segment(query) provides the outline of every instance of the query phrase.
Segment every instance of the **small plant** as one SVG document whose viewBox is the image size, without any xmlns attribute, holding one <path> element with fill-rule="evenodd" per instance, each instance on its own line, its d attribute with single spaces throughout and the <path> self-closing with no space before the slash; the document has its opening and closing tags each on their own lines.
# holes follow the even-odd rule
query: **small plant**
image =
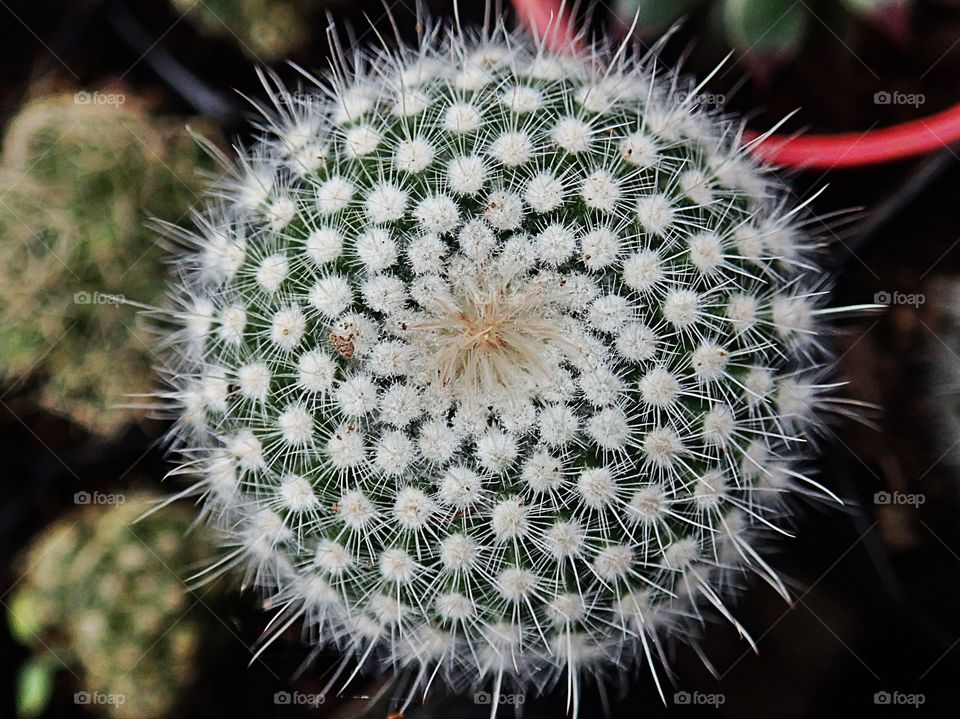
<svg viewBox="0 0 960 719">
<path fill-rule="evenodd" d="M 193 202 L 200 185 L 199 168 L 211 166 L 179 121 L 153 119 L 136 99 L 127 95 L 78 93 L 48 97 L 27 104 L 7 125 L 0 169 L 0 377 L 7 383 L 37 381 L 40 404 L 70 417 L 93 433 L 108 436 L 142 414 L 131 395 L 143 395 L 151 389 L 150 341 L 128 301 L 157 301 L 163 290 L 160 249 L 145 223 L 150 214 L 172 222 L 184 216 L 184 205 Z M 92 101 L 102 97 L 116 100 L 110 103 Z"/>
<path fill-rule="evenodd" d="M 304 17 L 328 4 L 325 0 L 207 0 L 201 3 L 194 0 L 172 0 L 175 10 L 183 14 L 205 33 L 235 40 L 247 55 L 261 62 L 270 62 L 281 59 L 301 48 L 309 39 L 309 23 L 304 21 Z"/>
<path fill-rule="evenodd" d="M 784 586 L 759 553 L 766 539 L 790 523 L 787 500 L 797 493 L 824 494 L 802 469 L 821 421 L 829 365 L 820 322 L 824 281 L 805 213 L 742 147 L 740 125 L 696 105 L 693 83 L 601 45 L 579 57 L 558 55 L 531 38 L 499 28 L 490 32 L 428 29 L 419 47 L 362 54 L 319 81 L 313 95 L 274 88 L 260 139 L 215 188 L 193 231 L 170 228 L 186 248 L 177 260 L 172 307 L 165 315 L 166 393 L 185 467 L 203 473 L 195 488 L 230 552 L 279 611 L 271 626 L 284 629 L 302 617 L 312 641 L 338 647 L 368 669 L 381 666 L 410 672 L 410 699 L 438 676 L 455 687 L 566 684 L 576 709 L 581 679 L 648 662 L 656 678 L 669 639 L 694 639 L 704 617 L 720 614 L 748 636 L 727 607 L 748 574 L 758 574 L 784 595 Z"/>
<path fill-rule="evenodd" d="M 615 0 L 614 13 L 625 26 L 630 26 L 636 18 L 638 28 L 642 35 L 656 37 L 685 16 L 705 7 L 732 47 L 747 55 L 768 58 L 788 59 L 797 54 L 805 40 L 811 25 L 833 16 L 842 8 L 857 18 L 881 25 L 886 24 L 892 33 L 897 30 L 892 18 L 905 12 L 914 0 L 848 0 L 805 3 L 788 0 Z"/>
<path fill-rule="evenodd" d="M 180 506 L 164 508 L 133 525 L 136 519 L 162 498 L 136 494 L 117 506 L 89 506 L 76 510 L 51 525 L 30 545 L 19 564 L 23 573 L 8 601 L 8 619 L 13 636 L 35 653 L 19 677 L 19 710 L 22 717 L 40 715 L 52 691 L 54 673 L 65 667 L 79 677 L 75 703 L 90 705 L 118 719 L 151 719 L 167 715 L 194 675 L 204 613 L 189 612 L 193 599 L 182 581 L 187 570 L 209 556 L 210 547 L 202 531 L 185 539 L 193 514 Z"/>
</svg>

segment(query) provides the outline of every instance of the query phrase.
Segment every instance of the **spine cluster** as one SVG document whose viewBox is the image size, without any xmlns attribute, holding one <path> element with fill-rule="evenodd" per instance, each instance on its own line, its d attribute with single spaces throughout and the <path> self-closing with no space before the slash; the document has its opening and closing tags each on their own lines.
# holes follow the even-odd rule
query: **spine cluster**
<svg viewBox="0 0 960 719">
<path fill-rule="evenodd" d="M 165 365 L 184 470 L 201 475 L 195 489 L 229 550 L 280 612 L 275 628 L 303 619 L 311 641 L 339 647 L 371 669 L 379 663 L 411 671 L 421 690 L 438 675 L 454 686 L 487 681 L 547 686 L 564 676 L 576 703 L 578 678 L 642 662 L 661 665 L 665 639 L 692 637 L 706 616 L 720 614 L 741 629 L 726 604 L 751 572 L 786 592 L 759 552 L 765 536 L 785 532 L 787 497 L 820 491 L 801 467 L 819 423 L 814 410 L 825 391 L 819 317 L 821 275 L 802 213 L 742 149 L 739 125 L 697 106 L 695 87 L 672 73 L 657 77 L 651 64 L 602 47 L 581 58 L 555 55 L 533 39 L 499 29 L 474 35 L 434 29 L 418 47 L 362 55 L 294 96 L 275 86 L 259 142 L 246 152 L 189 229 L 176 234 L 189 247 L 179 258 Z"/>
</svg>

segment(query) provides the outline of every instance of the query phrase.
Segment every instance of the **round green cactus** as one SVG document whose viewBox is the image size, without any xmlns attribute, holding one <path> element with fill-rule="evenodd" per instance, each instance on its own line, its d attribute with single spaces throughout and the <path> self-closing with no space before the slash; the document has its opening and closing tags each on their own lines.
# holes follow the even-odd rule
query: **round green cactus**
<svg viewBox="0 0 960 719">
<path fill-rule="evenodd" d="M 273 627 L 304 618 L 315 641 L 339 646 L 362 664 L 408 669 L 421 689 L 438 675 L 453 685 L 509 681 L 544 688 L 563 676 L 577 704 L 579 676 L 664 659 L 663 641 L 694 636 L 704 616 L 719 612 L 746 634 L 725 605 L 745 574 L 755 573 L 785 591 L 759 552 L 764 536 L 788 520 L 787 497 L 818 488 L 801 469 L 816 431 L 826 362 L 820 323 L 823 280 L 803 212 L 742 146 L 742 126 L 698 106 L 692 83 L 600 46 L 580 58 L 555 54 L 529 37 L 499 28 L 483 35 L 431 29 L 420 47 L 376 53 L 321 80 L 314 92 L 274 90 L 262 135 L 179 238 L 187 246 L 178 261 L 166 334 L 168 401 L 185 464 L 204 473 L 196 487 L 231 553 L 283 612 Z"/>
<path fill-rule="evenodd" d="M 150 719 L 167 715 L 184 687 L 193 679 L 205 613 L 189 612 L 193 599 L 183 583 L 187 572 L 209 557 L 211 549 L 203 531 L 189 534 L 192 512 L 181 507 L 167 507 L 134 524 L 140 516 L 163 498 L 138 493 L 115 507 L 89 506 L 73 511 L 45 530 L 27 549 L 20 563 L 23 572 L 8 603 L 8 618 L 13 636 L 36 653 L 21 675 L 21 707 L 25 715 L 43 708 L 43 688 L 49 691 L 51 673 L 65 667 L 80 676 L 76 703 L 90 704 L 119 719 Z"/>
<path fill-rule="evenodd" d="M 0 378 L 9 383 L 29 375 L 39 377 L 40 403 L 70 417 L 96 434 L 109 435 L 143 413 L 139 410 L 124 408 L 151 389 L 150 339 L 137 320 L 137 310 L 124 302 L 155 303 L 163 292 L 161 261 L 163 255 L 146 223 L 149 215 L 172 222 L 184 216 L 184 206 L 193 201 L 202 181 L 198 169 L 212 166 L 179 121 L 154 119 L 133 97 L 118 94 L 80 93 L 49 97 L 29 103 L 11 120 L 5 132 L 0 177 Z"/>
</svg>

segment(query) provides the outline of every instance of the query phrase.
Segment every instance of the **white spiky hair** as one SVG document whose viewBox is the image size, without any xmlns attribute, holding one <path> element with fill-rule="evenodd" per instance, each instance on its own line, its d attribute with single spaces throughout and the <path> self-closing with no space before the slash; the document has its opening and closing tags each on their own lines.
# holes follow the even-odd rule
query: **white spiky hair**
<svg viewBox="0 0 960 719">
<path fill-rule="evenodd" d="M 454 687 L 505 682 L 545 689 L 564 676 L 575 711 L 581 678 L 648 662 L 655 679 L 669 638 L 694 639 L 705 615 L 720 614 L 748 636 L 725 605 L 752 572 L 787 594 L 759 551 L 767 535 L 786 532 L 788 495 L 827 493 L 802 472 L 815 431 L 826 356 L 820 326 L 823 280 L 801 206 L 791 206 L 785 190 L 744 150 L 741 125 L 697 104 L 697 86 L 621 49 L 595 45 L 577 57 L 551 53 L 543 42 L 498 24 L 488 30 L 430 27 L 416 47 L 358 52 L 304 92 L 290 94 L 272 80 L 260 141 L 245 153 L 180 239 L 190 246 L 177 260 L 165 369 L 183 472 L 197 473 L 207 515 L 276 612 L 271 637 L 302 618 L 311 642 L 339 647 L 363 667 L 388 666 L 412 672 L 410 697 L 439 677 Z"/>
</svg>

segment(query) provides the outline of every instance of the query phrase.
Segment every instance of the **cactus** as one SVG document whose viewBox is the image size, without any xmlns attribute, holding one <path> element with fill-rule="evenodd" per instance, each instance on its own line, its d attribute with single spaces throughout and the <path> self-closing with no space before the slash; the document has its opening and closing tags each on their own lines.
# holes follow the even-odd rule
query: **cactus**
<svg viewBox="0 0 960 719">
<path fill-rule="evenodd" d="M 172 0 L 175 10 L 187 16 L 197 28 L 208 34 L 234 39 L 248 56 L 261 62 L 270 62 L 281 59 L 298 50 L 309 40 L 309 24 L 303 17 L 329 3 L 324 0 L 207 0 L 203 3 L 192 0 Z"/>
<path fill-rule="evenodd" d="M 143 413 L 130 407 L 131 395 L 147 393 L 151 386 L 150 339 L 137 321 L 136 310 L 123 301 L 155 302 L 163 291 L 161 261 L 163 254 L 145 223 L 149 214 L 171 221 L 184 217 L 184 205 L 192 202 L 201 182 L 196 169 L 211 165 L 179 121 L 154 119 L 131 95 L 78 93 L 47 97 L 27 104 L 10 122 L 5 133 L 0 178 L 0 368 L 0 375 L 7 384 L 29 375 L 39 377 L 38 398 L 43 406 L 70 417 L 93 433 L 107 437 Z"/>
<path fill-rule="evenodd" d="M 35 539 L 20 560 L 22 575 L 7 606 L 12 635 L 33 650 L 34 657 L 21 672 L 20 715 L 40 715 L 52 688 L 52 673 L 65 666 L 80 678 L 76 702 L 104 710 L 115 719 L 151 719 L 168 715 L 179 695 L 194 677 L 204 613 L 188 612 L 195 600 L 181 581 L 185 571 L 211 555 L 207 538 L 202 531 L 183 539 L 192 522 L 192 512 L 179 506 L 165 508 L 136 524 L 131 524 L 161 498 L 139 493 L 116 507 L 92 506 L 80 508 L 58 520 Z"/>
<path fill-rule="evenodd" d="M 185 465 L 203 473 L 194 488 L 232 556 L 281 612 L 271 626 L 288 627 L 302 616 L 311 641 L 338 647 L 368 669 L 378 665 L 411 672 L 411 697 L 438 676 L 453 685 L 512 682 L 544 689 L 563 675 L 576 704 L 578 679 L 648 661 L 656 674 L 670 638 L 693 638 L 703 618 L 720 613 L 747 634 L 726 607 L 745 576 L 757 573 L 785 595 L 783 585 L 758 551 L 765 538 L 789 522 L 788 497 L 825 494 L 802 470 L 818 428 L 830 361 L 821 331 L 823 280 L 805 212 L 741 145 L 742 126 L 697 106 L 693 83 L 673 74 L 656 75 L 652 63 L 600 45 L 581 58 L 555 54 L 530 37 L 500 28 L 476 34 L 433 27 L 419 47 L 368 53 L 293 96 L 267 77 L 274 112 L 265 110 L 261 135 L 195 217 L 194 229 L 170 228 L 180 243 L 170 309 L 162 316 L 167 403 Z"/>
<path fill-rule="evenodd" d="M 818 13 L 828 16 L 834 12 L 834 2 L 816 3 L 797 3 L 790 0 L 717 0 L 709 3 L 705 0 L 615 0 L 614 15 L 626 26 L 630 26 L 636 17 L 638 30 L 645 36 L 657 36 L 686 15 L 707 5 L 732 48 L 749 55 L 770 58 L 789 59 L 799 52 L 806 38 L 813 17 Z M 892 13 L 903 14 L 911 4 L 913 0 L 842 0 L 840 5 L 855 17 L 883 25 Z"/>
</svg>

